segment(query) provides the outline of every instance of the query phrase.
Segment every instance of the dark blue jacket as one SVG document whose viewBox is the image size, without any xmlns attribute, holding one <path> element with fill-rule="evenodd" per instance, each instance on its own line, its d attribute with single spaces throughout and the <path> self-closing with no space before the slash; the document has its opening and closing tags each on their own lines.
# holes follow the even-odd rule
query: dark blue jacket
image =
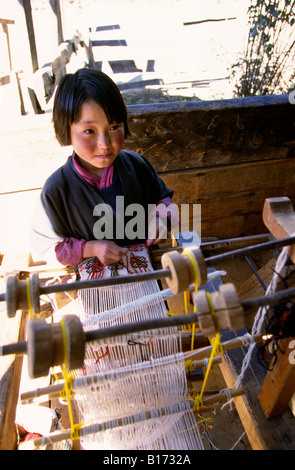
<svg viewBox="0 0 295 470">
<path fill-rule="evenodd" d="M 108 204 L 112 209 L 112 214 L 108 223 L 112 224 L 114 229 L 114 235 L 112 239 L 122 246 L 130 243 L 144 242 L 147 235 L 147 222 L 149 210 L 149 205 L 157 204 L 163 198 L 173 196 L 173 191 L 169 189 L 157 174 L 154 168 L 146 158 L 135 152 L 122 150 L 117 157 L 114 163 L 114 176 L 112 185 L 108 188 L 102 190 L 96 188 L 84 180 L 75 167 L 70 156 L 66 163 L 49 177 L 44 186 L 41 195 L 41 201 L 56 233 L 63 238 L 72 237 L 87 240 L 100 239 L 109 237 L 97 236 L 93 231 L 99 217 L 93 214 L 94 208 L 101 204 Z M 128 238 L 124 232 L 124 238 L 117 239 L 118 233 L 122 235 L 122 230 L 116 231 L 117 224 L 127 224 L 134 216 L 125 216 L 126 207 L 132 204 L 140 204 L 144 209 L 145 218 L 144 222 L 145 235 L 144 239 L 140 238 L 132 239 Z M 124 195 L 124 214 L 118 212 L 115 197 Z"/>
</svg>

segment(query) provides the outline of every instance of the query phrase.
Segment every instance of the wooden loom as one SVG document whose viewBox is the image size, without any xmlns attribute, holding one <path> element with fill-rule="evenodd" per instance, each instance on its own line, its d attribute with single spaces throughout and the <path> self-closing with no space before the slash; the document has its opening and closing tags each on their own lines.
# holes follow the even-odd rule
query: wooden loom
<svg viewBox="0 0 295 470">
<path fill-rule="evenodd" d="M 292 417 L 286 407 L 289 402 L 294 391 L 294 366 L 287 360 L 288 356 L 283 354 L 276 363 L 274 371 L 268 373 L 260 390 L 259 396 L 260 404 L 260 414 L 255 409 L 255 416 L 253 412 L 253 384 L 249 382 L 243 385 L 243 395 L 235 399 L 236 405 L 248 436 L 253 448 L 281 448 L 292 448 L 292 443 L 285 442 L 275 443 L 274 428 L 276 433 L 280 432 L 280 424 L 278 418 L 273 421 L 267 421 L 268 433 L 261 424 L 263 419 L 261 415 L 262 409 L 266 418 L 284 414 L 285 425 L 291 423 L 289 430 L 292 435 Z M 246 312 L 253 308 L 253 303 L 240 300 L 233 285 L 223 285 L 218 293 L 214 293 L 211 297 L 216 313 L 216 321 L 211 321 L 210 308 L 202 290 L 194 294 L 194 302 L 197 308 L 198 316 L 198 323 L 205 336 L 211 337 L 218 329 L 226 329 L 224 337 L 228 336 L 228 327 L 235 331 L 241 329 L 247 322 L 247 316 Z M 294 234 L 294 214 L 289 200 L 283 198 L 266 201 L 264 212 L 264 222 L 276 239 L 284 239 Z M 186 289 L 194 279 L 194 272 L 187 256 L 180 255 L 178 251 L 162 256 L 162 277 L 177 294 Z M 225 353 L 222 358 L 221 369 L 229 388 L 234 386 L 236 372 L 234 359 Z M 206 266 L 210 265 L 210 258 L 204 259 L 198 250 L 194 250 L 200 270 L 200 284 L 204 284 L 201 273 L 205 273 Z M 24 301 L 25 295 L 21 294 L 23 287 L 14 279 L 12 283 L 13 295 L 8 295 L 13 299 L 17 290 L 19 300 L 14 299 L 15 303 Z M 208 354 L 208 350 L 199 349 L 195 353 L 194 359 L 200 360 L 204 354 Z M 196 319 L 193 313 L 189 320 L 178 317 L 179 323 L 195 323 Z M 211 398 L 208 404 L 224 400 L 224 395 Z M 284 377 L 273 386 L 273 375 L 280 376 L 284 373 Z M 39 354 L 31 355 L 30 359 L 35 365 L 39 358 Z M 225 345 L 225 350 L 233 344 L 236 346 L 238 340 L 234 339 Z M 32 287 L 38 292 L 39 287 L 33 275 Z M 80 345 L 79 366 L 83 365 L 83 359 Z M 78 324 L 78 336 L 80 338 L 81 328 Z M 202 316 L 210 322 L 202 323 Z M 168 302 L 175 305 L 175 298 Z M 26 346 L 22 353 L 29 352 Z M 293 251 L 290 256 L 294 263 Z M 213 261 L 218 263 L 218 255 Z M 291 297 L 295 294 L 291 292 L 287 294 Z M 37 332 L 33 328 L 33 338 Z M 227 257 L 231 259 L 232 251 Z M 47 373 L 43 369 L 41 375 Z M 242 392 L 237 391 L 237 396 Z M 104 332 L 106 337 L 109 333 Z M 280 246 L 277 244 L 269 246 Z M 241 252 L 237 255 L 241 256 Z M 55 328 L 54 324 L 51 328 Z"/>
</svg>

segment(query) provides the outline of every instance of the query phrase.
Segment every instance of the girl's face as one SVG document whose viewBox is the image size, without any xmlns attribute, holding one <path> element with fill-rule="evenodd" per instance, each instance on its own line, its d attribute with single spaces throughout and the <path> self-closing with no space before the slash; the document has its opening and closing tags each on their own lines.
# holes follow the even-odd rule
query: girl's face
<svg viewBox="0 0 295 470">
<path fill-rule="evenodd" d="M 103 110 L 98 104 L 93 101 L 87 101 L 82 106 L 82 110 L 80 119 L 77 123 L 73 123 L 70 128 L 71 139 L 71 143 L 75 152 L 80 158 L 79 164 L 95 175 L 102 176 L 103 169 L 110 166 L 114 162 L 122 147 L 124 140 L 124 123 L 117 122 L 109 123 Z"/>
</svg>

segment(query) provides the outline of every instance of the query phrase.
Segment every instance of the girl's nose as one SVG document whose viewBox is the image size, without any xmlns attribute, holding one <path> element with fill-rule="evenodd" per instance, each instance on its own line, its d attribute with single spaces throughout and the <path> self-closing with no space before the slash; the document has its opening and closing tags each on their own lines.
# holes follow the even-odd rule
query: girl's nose
<svg viewBox="0 0 295 470">
<path fill-rule="evenodd" d="M 97 147 L 102 149 L 110 147 L 110 140 L 108 135 L 106 134 L 99 134 L 97 140 Z"/>
</svg>

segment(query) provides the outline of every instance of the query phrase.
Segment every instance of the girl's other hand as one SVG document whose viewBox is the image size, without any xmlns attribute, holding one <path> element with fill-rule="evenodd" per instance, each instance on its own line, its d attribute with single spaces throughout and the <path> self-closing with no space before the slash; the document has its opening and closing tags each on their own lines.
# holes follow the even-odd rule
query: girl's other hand
<svg viewBox="0 0 295 470">
<path fill-rule="evenodd" d="M 87 258 L 92 257 L 97 257 L 102 264 L 109 264 L 114 263 L 119 261 L 121 257 L 127 253 L 128 249 L 118 246 L 115 242 L 106 240 L 94 240 L 86 242 L 84 248 L 83 253 L 83 257 Z"/>
</svg>

